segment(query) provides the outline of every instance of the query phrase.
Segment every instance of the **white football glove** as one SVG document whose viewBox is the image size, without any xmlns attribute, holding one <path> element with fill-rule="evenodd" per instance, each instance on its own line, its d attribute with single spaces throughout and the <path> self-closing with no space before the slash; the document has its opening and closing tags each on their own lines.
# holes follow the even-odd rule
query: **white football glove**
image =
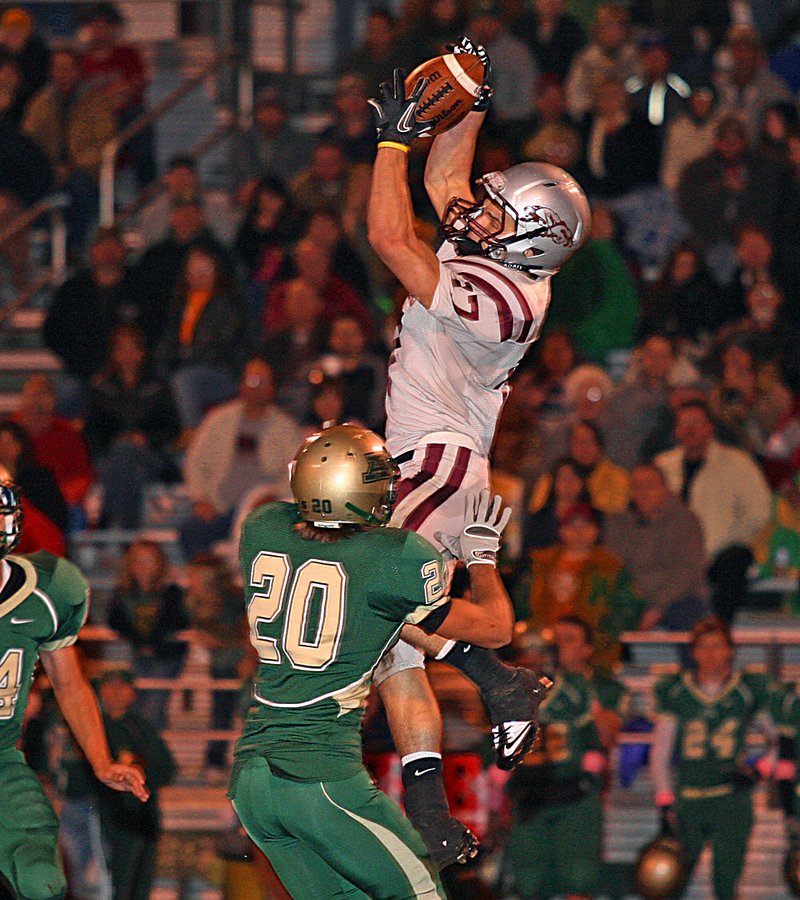
<svg viewBox="0 0 800 900">
<path fill-rule="evenodd" d="M 493 497 L 488 489 L 484 489 L 478 494 L 467 494 L 463 531 L 457 536 L 445 535 L 438 532 L 434 536 L 454 558 L 463 560 L 468 567 L 474 564 L 487 564 L 495 566 L 500 545 L 500 537 L 511 515 L 511 507 L 502 507 L 503 500 L 498 494 Z"/>
</svg>

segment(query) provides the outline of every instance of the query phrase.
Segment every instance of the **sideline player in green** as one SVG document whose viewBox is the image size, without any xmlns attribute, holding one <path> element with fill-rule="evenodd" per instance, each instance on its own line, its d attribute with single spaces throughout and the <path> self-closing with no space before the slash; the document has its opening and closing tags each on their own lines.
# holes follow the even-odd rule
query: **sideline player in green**
<svg viewBox="0 0 800 900">
<path fill-rule="evenodd" d="M 756 779 L 754 769 L 745 763 L 746 736 L 754 727 L 757 715 L 768 708 L 774 692 L 766 676 L 733 670 L 734 646 L 729 628 L 723 620 L 712 617 L 699 621 L 693 630 L 690 648 L 696 670 L 663 677 L 654 686 L 657 716 L 654 740 L 650 756 L 650 767 L 657 803 L 667 830 L 681 841 L 690 873 L 706 843 L 710 843 L 713 857 L 713 883 L 716 900 L 733 900 L 737 895 L 737 884 L 742 871 L 753 820 L 751 789 Z M 673 759 L 678 760 L 674 788 L 671 767 Z"/>
<path fill-rule="evenodd" d="M 596 895 L 601 889 L 603 817 L 602 794 L 609 753 L 614 744 L 624 716 L 627 694 L 620 681 L 588 665 L 595 648 L 592 626 L 576 616 L 564 616 L 555 623 L 553 637 L 556 654 L 555 684 L 539 709 L 541 728 L 539 741 L 512 775 L 507 788 L 512 800 L 512 822 L 506 846 L 506 863 L 517 893 L 524 898 L 544 898 L 558 895 L 574 900 Z"/>
<path fill-rule="evenodd" d="M 112 789 L 130 792 L 143 802 L 150 796 L 140 767 L 115 763 L 110 753 L 95 695 L 82 670 L 74 644 L 88 613 L 89 593 L 88 584 L 73 563 L 44 551 L 21 556 L 11 555 L 22 533 L 22 512 L 18 490 L 5 471 L 0 471 L 0 680 L 0 802 L 7 811 L 0 822 L 0 873 L 21 900 L 47 900 L 64 897 L 67 885 L 57 850 L 58 822 L 38 780 L 16 747 L 21 735 L 23 720 L 37 660 L 41 661 L 62 712 L 98 780 Z"/>
<path fill-rule="evenodd" d="M 431 852 L 398 807 L 373 785 L 362 763 L 360 726 L 374 668 L 406 623 L 489 647 L 503 647 L 511 638 L 514 612 L 495 568 L 501 533 L 510 514 L 486 491 L 467 499 L 463 529 L 458 537 L 442 536 L 443 543 L 467 563 L 474 602 L 447 598 L 442 557 L 427 540 L 410 531 L 387 527 L 398 470 L 380 438 L 366 429 L 344 424 L 327 429 L 305 441 L 292 464 L 291 487 L 297 505 L 276 502 L 253 511 L 244 522 L 239 552 L 245 586 L 250 636 L 260 660 L 250 712 L 237 748 L 230 795 L 244 827 L 269 859 L 294 900 L 346 897 L 427 898 L 445 897 L 434 869 L 457 856 L 461 862 L 477 853 L 477 843 L 455 818 L 443 836 L 441 853 Z M 405 806 L 415 803 L 433 769 L 421 764 L 406 787 Z"/>
</svg>

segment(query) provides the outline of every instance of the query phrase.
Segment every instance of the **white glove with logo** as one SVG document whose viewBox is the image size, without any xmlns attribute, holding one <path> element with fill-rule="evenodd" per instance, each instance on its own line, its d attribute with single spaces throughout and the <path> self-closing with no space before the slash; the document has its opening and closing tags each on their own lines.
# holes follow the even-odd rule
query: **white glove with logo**
<svg viewBox="0 0 800 900">
<path fill-rule="evenodd" d="M 502 507 L 503 500 L 499 495 L 491 496 L 489 489 L 484 489 L 478 494 L 467 494 L 463 531 L 459 536 L 444 535 L 438 532 L 434 536 L 455 558 L 463 560 L 468 567 L 474 564 L 487 564 L 495 566 L 500 545 L 500 537 L 511 515 L 511 507 Z"/>
</svg>

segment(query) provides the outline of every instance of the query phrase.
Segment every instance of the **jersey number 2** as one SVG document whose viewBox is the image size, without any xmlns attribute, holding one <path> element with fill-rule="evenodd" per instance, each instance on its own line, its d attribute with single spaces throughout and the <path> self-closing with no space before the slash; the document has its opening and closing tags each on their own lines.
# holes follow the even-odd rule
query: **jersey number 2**
<svg viewBox="0 0 800 900">
<path fill-rule="evenodd" d="M 282 650 L 294 669 L 323 670 L 336 658 L 345 621 L 347 585 L 347 575 L 340 563 L 311 559 L 302 564 L 293 575 L 288 555 L 261 551 L 252 562 L 250 586 L 259 590 L 251 596 L 248 608 L 251 641 L 263 663 L 276 664 L 282 662 Z M 286 602 L 282 638 L 264 637 L 260 627 L 275 621 Z"/>
</svg>

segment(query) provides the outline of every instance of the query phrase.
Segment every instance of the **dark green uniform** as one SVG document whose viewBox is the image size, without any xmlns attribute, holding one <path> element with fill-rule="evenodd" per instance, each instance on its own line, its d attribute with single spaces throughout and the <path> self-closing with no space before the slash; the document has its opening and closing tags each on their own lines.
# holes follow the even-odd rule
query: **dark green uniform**
<svg viewBox="0 0 800 900">
<path fill-rule="evenodd" d="M 727 900 L 736 896 L 736 886 L 742 870 L 753 818 L 750 782 L 741 776 L 746 750 L 746 736 L 757 713 L 769 706 L 770 684 L 765 676 L 748 673 L 734 673 L 716 695 L 707 695 L 698 689 L 692 673 L 663 677 L 655 685 L 656 710 L 660 715 L 671 716 L 677 720 L 675 755 L 677 762 L 676 785 L 677 811 L 681 841 L 690 867 L 694 866 L 705 844 L 710 842 L 713 855 L 713 879 L 717 900 Z"/>
<path fill-rule="evenodd" d="M 0 597 L 0 804 L 11 813 L 0 824 L 0 871 L 19 897 L 34 900 L 62 897 L 67 889 L 57 851 L 57 818 L 37 779 L 15 747 L 20 737 L 29 693 L 40 650 L 53 651 L 73 644 L 88 614 L 88 584 L 72 563 L 44 551 L 26 556 L 7 556 L 11 575 Z"/>
<path fill-rule="evenodd" d="M 539 708 L 541 740 L 508 782 L 512 801 L 512 824 L 506 848 L 508 865 L 518 892 L 524 897 L 543 898 L 563 894 L 593 894 L 599 891 L 602 868 L 602 777 L 583 771 L 582 762 L 585 752 L 603 750 L 592 714 L 593 702 L 615 709 L 621 705 L 624 689 L 613 679 L 599 676 L 603 700 L 596 693 L 594 682 L 578 674 L 563 673 L 557 676 L 550 694 Z"/>
<path fill-rule="evenodd" d="M 372 528 L 332 543 L 303 540 L 293 528 L 298 521 L 294 505 L 280 503 L 258 508 L 244 522 L 240 551 L 251 640 L 260 658 L 252 705 L 237 750 L 230 795 L 244 827 L 269 858 L 294 900 L 347 897 L 404 898 L 445 896 L 422 858 L 428 856 L 422 840 L 396 806 L 372 784 L 362 764 L 360 725 L 374 667 L 387 649 L 395 644 L 403 623 L 419 623 L 431 615 L 440 624 L 446 611 L 443 564 L 439 553 L 421 536 L 394 528 Z"/>
</svg>

